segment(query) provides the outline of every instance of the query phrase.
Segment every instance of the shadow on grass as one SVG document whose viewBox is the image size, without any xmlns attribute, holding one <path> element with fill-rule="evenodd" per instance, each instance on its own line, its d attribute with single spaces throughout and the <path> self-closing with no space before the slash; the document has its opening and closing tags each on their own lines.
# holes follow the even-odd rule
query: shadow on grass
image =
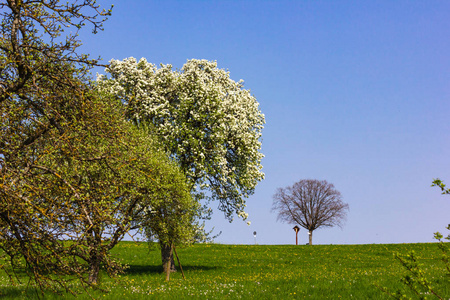
<svg viewBox="0 0 450 300">
<path fill-rule="evenodd" d="M 128 269 L 125 272 L 125 274 L 135 275 L 142 274 L 147 274 L 162 273 L 163 269 L 161 265 L 130 265 Z M 195 271 L 199 270 L 203 271 L 214 270 L 218 269 L 218 267 L 204 266 L 193 266 L 185 265 L 187 266 L 182 265 L 183 271 Z M 179 272 L 179 269 L 177 265 L 177 269 Z"/>
<path fill-rule="evenodd" d="M 42 297 L 42 296 L 38 290 L 32 288 L 22 287 L 2 287 L 0 293 L 0 299 L 9 298 L 13 299 L 20 298 L 21 296 L 22 299 L 27 298 L 33 297 L 34 298 Z"/>
</svg>

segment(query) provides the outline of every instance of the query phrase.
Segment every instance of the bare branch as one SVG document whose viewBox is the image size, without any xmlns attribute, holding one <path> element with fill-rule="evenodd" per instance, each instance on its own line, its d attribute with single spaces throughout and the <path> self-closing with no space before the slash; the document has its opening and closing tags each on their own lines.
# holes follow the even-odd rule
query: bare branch
<svg viewBox="0 0 450 300">
<path fill-rule="evenodd" d="M 335 189 L 333 185 L 324 180 L 301 180 L 292 186 L 284 188 L 279 188 L 273 197 L 273 202 L 272 211 L 277 211 L 278 215 L 277 219 L 281 221 L 299 225 L 308 230 L 311 236 L 313 231 L 321 227 L 330 227 L 337 226 L 342 227 L 344 221 L 350 205 L 343 202 L 340 192 Z"/>
</svg>

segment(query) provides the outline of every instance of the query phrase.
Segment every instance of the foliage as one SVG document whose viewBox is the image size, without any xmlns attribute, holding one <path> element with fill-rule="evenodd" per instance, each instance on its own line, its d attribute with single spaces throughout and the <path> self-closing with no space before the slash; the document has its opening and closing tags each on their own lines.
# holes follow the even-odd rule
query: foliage
<svg viewBox="0 0 450 300">
<path fill-rule="evenodd" d="M 265 116 L 260 112 L 258 103 L 248 90 L 243 89 L 243 81 L 236 82 L 231 79 L 228 72 L 217 68 L 217 63 L 204 60 L 188 60 L 181 70 L 172 70 L 172 65 L 162 65 L 159 69 L 142 58 L 138 63 L 133 57 L 122 61 L 112 60 L 106 70 L 110 77 L 98 76 L 98 88 L 115 96 L 125 104 L 128 117 L 139 127 L 145 128 L 147 124 L 151 124 L 171 157 L 178 162 L 181 169 L 187 177 L 192 195 L 199 203 L 202 199 L 219 200 L 219 207 L 231 222 L 234 212 L 245 220 L 248 216 L 245 212 L 245 198 L 252 194 L 258 181 L 263 179 L 262 167 L 260 163 L 263 156 L 259 151 L 261 145 L 260 138 Z M 175 270 L 172 252 L 173 241 L 169 243 L 159 238 L 160 242 L 163 265 Z M 212 210 L 206 206 L 194 205 L 197 212 L 196 217 L 208 218 Z M 193 226 L 189 227 L 197 237 L 204 237 L 203 225 L 193 219 Z M 172 220 L 161 212 L 158 216 L 159 224 L 176 223 L 176 219 Z M 159 231 L 147 226 L 145 230 L 150 237 L 159 236 Z M 169 279 L 169 269 L 165 266 L 166 278 Z M 188 229 L 178 224 L 183 231 Z"/>
<path fill-rule="evenodd" d="M 28 101 L 28 105 L 33 106 L 24 108 L 35 116 L 45 115 L 49 118 L 56 117 L 54 112 L 50 114 L 51 102 L 46 107 L 43 103 L 57 97 L 51 95 L 45 85 L 47 80 L 54 80 L 53 84 L 66 85 L 70 82 L 70 73 L 63 67 L 68 63 L 76 63 L 78 76 L 98 61 L 92 60 L 85 55 L 78 54 L 76 50 L 81 44 L 77 38 L 79 30 L 87 23 L 92 24 L 94 33 L 102 29 L 102 25 L 112 10 L 101 10 L 94 0 L 77 1 L 72 3 L 67 2 L 36 0 L 2 0 L 0 4 L 1 27 L 0 50 L 0 79 L 0 103 L 16 100 Z M 65 29 L 72 26 L 76 28 L 74 33 L 62 35 Z M 47 124 L 43 123 L 37 128 L 37 132 L 44 130 Z"/>
<path fill-rule="evenodd" d="M 94 26 L 94 31 L 101 29 L 104 19 L 97 19 L 109 15 L 110 11 L 100 11 L 95 1 L 62 4 L 57 1 L 4 1 L 0 3 L 1 27 L 0 50 L 0 114 L 1 118 L 0 155 L 0 245 L 8 257 L 7 263 L 1 267 L 9 267 L 14 271 L 23 265 L 28 273 L 40 287 L 48 285 L 48 280 L 54 279 L 60 284 L 64 284 L 47 273 L 80 273 L 80 269 L 76 263 L 69 262 L 66 257 L 72 255 L 72 250 L 61 245 L 61 228 L 67 228 L 72 220 L 65 220 L 65 213 L 76 208 L 68 201 L 68 197 L 77 197 L 85 215 L 89 220 L 86 205 L 72 188 L 68 178 L 59 171 L 59 165 L 71 163 L 69 154 L 72 150 L 67 141 L 74 138 L 80 117 L 91 107 L 89 89 L 84 82 L 87 69 L 96 62 L 76 53 L 76 48 L 80 45 L 76 38 L 76 33 L 63 39 L 61 35 L 66 27 L 75 26 L 80 29 L 86 21 Z M 66 225 L 58 224 L 62 221 L 67 221 Z"/>
<path fill-rule="evenodd" d="M 200 244 L 177 248 L 179 254 L 182 259 L 186 279 L 179 273 L 172 274 L 171 282 L 161 280 L 161 270 L 159 252 L 154 250 L 149 252 L 146 243 L 120 242 L 112 251 L 115 256 L 123 259 L 123 263 L 129 265 L 129 269 L 116 280 L 104 279 L 101 284 L 105 291 L 98 290 L 91 292 L 95 298 L 114 299 L 266 299 L 386 299 L 390 297 L 383 293 L 372 284 L 375 283 L 393 290 L 400 288 L 402 284 L 398 279 L 398 274 L 402 270 L 400 264 L 392 264 L 392 255 L 396 252 L 404 253 L 414 249 L 418 261 L 433 285 L 442 292 L 446 299 L 450 298 L 450 283 L 440 271 L 440 253 L 435 244 L 390 244 L 352 245 L 315 245 L 314 247 L 289 245 L 234 245 Z M 5 286 L 6 277 L 0 272 L 0 297 L 7 299 L 31 299 L 36 297 L 27 289 L 26 283 L 13 287 Z M 56 295 L 46 294 L 47 299 L 59 299 Z M 89 299 L 84 295 L 79 295 L 77 299 Z M 71 299 L 76 297 L 69 295 L 65 298 Z M 78 285 L 74 282 L 74 289 Z"/>
<path fill-rule="evenodd" d="M 312 244 L 312 232 L 321 227 L 331 227 L 337 225 L 342 227 L 342 222 L 346 216 L 346 212 L 349 208 L 348 204 L 343 202 L 340 192 L 335 189 L 333 185 L 324 180 L 301 180 L 293 185 L 285 188 L 279 188 L 273 198 L 274 198 L 272 210 L 278 212 L 278 219 L 290 223 L 297 224 L 309 231 L 309 243 Z"/>
<path fill-rule="evenodd" d="M 133 57 L 122 61 L 112 60 L 106 70 L 110 77 L 100 76 L 98 81 L 99 89 L 113 94 L 126 105 L 128 115 L 137 125 L 147 122 L 153 123 L 157 135 L 161 138 L 166 149 L 178 163 L 189 180 L 193 195 L 198 199 L 206 197 L 220 201 L 220 208 L 231 221 L 233 212 L 244 219 L 248 217 L 244 211 L 245 205 L 245 198 L 252 194 L 258 181 L 263 179 L 262 167 L 260 163 L 263 156 L 259 151 L 261 145 L 260 138 L 265 116 L 260 112 L 258 103 L 248 90 L 243 89 L 243 81 L 236 82 L 231 79 L 228 72 L 217 68 L 217 63 L 204 60 L 188 60 L 181 70 L 172 70 L 172 65 L 162 65 L 158 68 L 142 58 L 138 63 Z"/>
<path fill-rule="evenodd" d="M 437 290 L 424 270 L 424 267 L 418 262 L 414 251 L 410 251 L 407 255 L 402 255 L 396 252 L 395 257 L 401 264 L 407 272 L 401 279 L 401 281 L 409 290 L 412 294 L 413 297 L 420 299 L 429 299 L 426 297 L 432 294 L 433 298 L 444 299 L 443 294 Z M 439 241 L 438 246 L 441 252 L 441 256 L 440 259 L 444 265 L 444 269 L 439 269 L 438 274 L 446 274 L 447 280 L 450 279 L 450 253 L 449 244 L 444 242 L 443 239 L 450 240 L 450 234 L 445 238 L 440 232 L 436 232 L 434 238 Z M 399 289 L 394 293 L 392 293 L 386 288 L 381 288 L 381 290 L 397 299 L 412 299 L 406 291 Z M 446 185 L 439 179 L 434 179 L 432 186 L 437 186 L 441 188 L 443 194 L 450 194 L 450 190 L 446 189 Z M 446 228 L 450 231 L 450 223 Z"/>
<path fill-rule="evenodd" d="M 112 276 L 122 269 L 120 265 L 108 253 L 132 226 L 131 221 L 145 212 L 140 208 L 156 206 L 160 198 L 170 192 L 178 202 L 191 200 L 188 190 L 183 183 L 184 177 L 163 153 L 158 152 L 150 137 L 135 129 L 119 114 L 121 108 L 109 99 L 95 98 L 84 102 L 77 117 L 66 123 L 60 123 L 64 134 L 60 134 L 58 130 L 50 130 L 33 144 L 20 161 L 26 166 L 18 165 L 6 152 L 2 169 L 1 218 L 0 247 L 5 251 L 4 266 L 12 274 L 23 267 L 41 287 L 48 286 L 50 280 L 65 285 L 60 279 L 60 275 L 73 275 L 90 284 L 96 284 L 100 265 L 104 265 Z"/>
<path fill-rule="evenodd" d="M 154 169 L 154 190 L 151 191 L 151 202 L 147 202 L 143 203 L 142 212 L 133 219 L 136 227 L 144 228 L 147 235 L 148 240 L 157 240 L 164 243 L 187 244 L 192 243 L 195 234 L 194 225 L 194 219 L 198 210 L 198 203 L 194 201 L 189 192 L 185 177 L 180 171 L 177 165 L 171 161 L 170 166 L 162 165 L 165 168 Z"/>
<path fill-rule="evenodd" d="M 409 292 L 403 289 L 397 289 L 396 293 L 391 293 L 386 287 L 380 288 L 382 291 L 396 299 L 411 299 L 415 298 L 420 299 L 428 299 L 428 296 L 432 296 L 433 298 L 444 299 L 442 291 L 436 290 L 436 282 L 431 277 L 429 272 L 424 271 L 427 269 L 418 261 L 416 253 L 413 250 L 406 254 L 395 253 L 395 257 L 407 272 L 401 279 L 404 286 L 408 287 Z M 445 276 L 443 281 L 449 281 L 450 277 L 449 252 L 448 245 L 442 241 L 443 236 L 439 233 L 435 233 L 435 238 L 439 241 L 438 246 L 441 252 L 440 260 L 444 263 L 446 269 L 443 273 L 442 267 L 437 269 L 435 274 L 441 274 Z M 446 228 L 450 230 L 450 225 Z"/>
<path fill-rule="evenodd" d="M 16 1 L 0 2 L 2 22 L 0 45 L 0 150 L 0 247 L 3 251 L 0 260 L 0 266 L 8 275 L 11 281 L 21 278 L 18 274 L 24 272 L 33 280 L 31 284 L 43 288 L 71 290 L 67 280 L 74 277 L 80 279 L 83 285 L 96 285 L 101 264 L 111 276 L 122 270 L 121 265 L 108 253 L 133 226 L 132 219 L 145 213 L 142 208 L 158 204 L 159 194 L 171 192 L 179 202 L 190 202 L 189 191 L 180 179 L 185 177 L 169 160 L 165 153 L 159 152 L 151 136 L 144 135 L 125 120 L 120 103 L 94 91 L 87 81 L 87 70 L 97 62 L 75 52 L 78 46 L 77 31 L 86 23 L 92 24 L 95 32 L 101 28 L 103 20 L 97 18 L 109 15 L 111 11 L 100 11 L 96 2 L 87 0 L 68 3 L 56 1 Z M 63 30 L 71 26 L 76 26 L 76 33 L 62 37 Z M 167 183 L 172 181 L 178 184 L 175 188 Z"/>
<path fill-rule="evenodd" d="M 165 170 L 156 176 L 156 190 L 152 191 L 152 201 L 143 203 L 141 208 L 142 212 L 132 219 L 136 228 L 144 232 L 148 242 L 158 240 L 161 248 L 167 247 L 166 251 L 172 253 L 174 245 L 184 245 L 192 243 L 196 239 L 198 228 L 198 224 L 196 218 L 198 216 L 199 204 L 192 198 L 184 175 L 173 161 L 171 161 L 171 170 Z M 172 263 L 173 257 L 163 257 L 163 264 Z M 166 268 L 166 272 L 167 280 L 169 275 L 171 266 Z M 142 130 L 141 133 L 145 134 Z"/>
<path fill-rule="evenodd" d="M 439 179 L 435 179 L 432 184 L 432 187 L 436 186 L 440 188 L 442 192 L 442 194 L 450 194 L 450 189 L 445 187 L 447 186 Z"/>
</svg>

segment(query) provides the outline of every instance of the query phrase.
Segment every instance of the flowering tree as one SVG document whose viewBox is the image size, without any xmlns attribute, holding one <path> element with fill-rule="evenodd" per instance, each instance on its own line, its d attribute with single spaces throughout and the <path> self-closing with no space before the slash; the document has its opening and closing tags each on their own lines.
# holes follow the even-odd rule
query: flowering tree
<svg viewBox="0 0 450 300">
<path fill-rule="evenodd" d="M 246 198 L 253 193 L 257 183 L 263 179 L 261 161 L 263 154 L 259 151 L 261 147 L 261 131 L 265 122 L 264 116 L 259 109 L 259 104 L 249 91 L 244 89 L 242 81 L 236 82 L 231 79 L 228 72 L 218 68 L 216 63 L 205 60 L 188 60 L 181 70 L 173 70 L 171 65 L 162 65 L 158 68 L 143 58 L 138 62 L 133 57 L 122 61 L 112 60 L 106 70 L 110 77 L 100 76 L 98 82 L 99 89 L 111 93 L 123 102 L 126 107 L 128 117 L 139 126 L 149 123 L 153 124 L 155 133 L 161 138 L 166 149 L 179 164 L 189 181 L 192 193 L 198 199 L 219 200 L 219 209 L 224 212 L 226 217 L 231 221 L 234 213 L 245 220 L 247 216 L 244 210 Z"/>
</svg>

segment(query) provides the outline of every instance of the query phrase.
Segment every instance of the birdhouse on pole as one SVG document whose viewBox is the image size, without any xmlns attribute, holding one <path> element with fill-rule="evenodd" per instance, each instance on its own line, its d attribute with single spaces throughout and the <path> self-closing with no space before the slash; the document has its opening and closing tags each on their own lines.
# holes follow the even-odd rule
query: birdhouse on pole
<svg viewBox="0 0 450 300">
<path fill-rule="evenodd" d="M 296 225 L 296 226 L 293 227 L 294 230 L 296 234 L 296 245 L 298 245 L 298 233 L 300 229 L 300 227 Z"/>
</svg>

